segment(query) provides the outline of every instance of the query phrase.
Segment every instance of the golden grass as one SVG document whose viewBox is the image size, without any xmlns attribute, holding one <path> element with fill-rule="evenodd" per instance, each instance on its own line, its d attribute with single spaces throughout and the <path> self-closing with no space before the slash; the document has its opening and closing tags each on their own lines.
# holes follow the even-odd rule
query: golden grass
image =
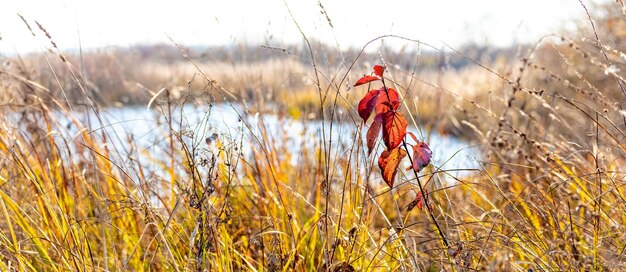
<svg viewBox="0 0 626 272">
<path fill-rule="evenodd" d="M 625 269 L 626 228 L 625 153 L 623 73 L 625 49 L 613 40 L 598 48 L 593 39 L 559 39 L 541 42 L 519 61 L 486 63 L 462 71 L 420 72 L 414 74 L 388 63 L 389 74 L 404 97 L 403 110 L 415 118 L 408 121 L 427 131 L 456 131 L 482 148 L 475 169 L 460 169 L 461 177 L 432 165 L 423 170 L 419 179 L 428 188 L 433 217 L 445 237 L 440 236 L 427 210 L 405 210 L 419 189 L 413 173 L 401 172 L 392 191 L 381 180 L 375 157 L 367 157 L 361 136 L 366 128 L 354 110 L 365 88 L 346 88 L 340 77 L 347 72 L 353 80 L 363 73 L 335 67 L 318 67 L 323 79 L 318 91 L 311 67 L 296 62 L 279 60 L 240 66 L 223 63 L 140 64 L 141 77 L 162 79 L 158 85 L 141 84 L 137 100 L 166 86 L 168 90 L 154 97 L 152 107 L 161 120 L 152 124 L 162 135 L 154 148 L 147 148 L 133 138 L 116 141 L 90 87 L 99 85 L 78 73 L 72 61 L 56 63 L 37 70 L 18 65 L 0 71 L 1 116 L 0 127 L 0 271 L 327 271 L 620 271 Z M 267 103 L 283 125 L 312 118 L 329 126 L 314 137 L 295 135 L 288 125 L 274 129 L 245 106 L 238 124 L 229 124 L 242 133 L 209 135 L 210 128 L 191 126 L 175 118 L 185 103 L 208 104 L 235 101 L 226 91 L 233 93 L 238 105 Z M 104 75 L 127 86 L 139 83 L 122 79 L 129 74 L 121 71 Z M 43 82 L 34 74 L 55 72 L 59 82 Z M 85 107 L 96 119 L 73 118 Z M 356 128 L 356 135 L 337 130 L 338 123 Z M 215 117 L 213 112 L 206 112 L 203 124 Z M 332 133 L 345 140 L 338 144 Z M 301 136 L 307 144 L 296 145 Z"/>
</svg>

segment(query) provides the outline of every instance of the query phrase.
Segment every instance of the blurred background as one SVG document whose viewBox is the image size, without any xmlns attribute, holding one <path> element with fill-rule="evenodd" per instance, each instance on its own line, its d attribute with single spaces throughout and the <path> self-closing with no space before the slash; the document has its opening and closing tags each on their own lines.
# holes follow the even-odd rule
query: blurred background
<svg viewBox="0 0 626 272">
<path fill-rule="evenodd" d="M 61 54 L 79 71 L 92 98 L 102 106 L 145 105 L 154 94 L 165 88 L 175 93 L 201 94 L 206 88 L 206 83 L 193 76 L 201 71 L 237 96 L 239 102 L 245 101 L 258 112 L 277 109 L 307 116 L 315 113 L 318 97 L 311 73 L 311 55 L 303 37 L 312 44 L 317 65 L 325 70 L 327 79 L 335 78 L 345 71 L 364 45 L 364 54 L 348 73 L 350 79 L 368 72 L 371 66 L 382 61 L 381 56 L 392 66 L 396 66 L 407 75 L 418 74 L 424 81 L 437 84 L 460 95 L 481 95 L 494 90 L 493 81 L 488 72 L 473 63 L 472 59 L 496 67 L 504 67 L 519 59 L 543 39 L 559 40 L 559 35 L 578 35 L 589 29 L 585 8 L 589 8 L 600 26 L 608 25 L 611 33 L 622 31 L 618 23 L 610 25 L 619 8 L 609 1 L 588 1 L 583 3 L 571 0 L 533 1 L 395 1 L 383 3 L 368 0 L 356 2 L 346 1 L 220 1 L 216 2 L 196 1 L 169 2 L 161 1 L 13 1 L 4 5 L 0 13 L 0 55 L 5 60 L 20 60 L 9 68 L 43 85 L 56 94 L 65 85 L 65 95 L 76 102 L 81 99 L 82 87 L 64 73 L 70 73 L 60 58 L 49 55 Z M 428 96 L 441 96 L 440 92 L 422 92 L 420 87 L 415 91 L 427 101 Z M 367 43 L 383 35 L 396 35 L 403 38 L 386 38 Z M 433 118 L 432 110 L 424 109 L 422 118 Z M 459 76 L 447 76 L 445 82 L 436 82 L 446 73 Z M 348 101 L 355 102 L 349 91 L 345 96 Z M 265 104 L 268 100 L 274 104 L 268 108 Z M 433 103 L 419 103 L 427 106 Z"/>
<path fill-rule="evenodd" d="M 3 2 L 0 11 L 0 228 L 0 271 L 116 270 L 121 271 L 197 270 L 331 271 L 623 271 L 626 267 L 626 178 L 623 170 L 626 166 L 626 10 L 623 0 L 331 1 L 327 0 L 207 1 L 24 1 Z M 386 148 L 378 141 L 370 155 L 363 139 L 372 122 L 361 120 L 355 109 L 369 87 L 352 85 L 377 64 L 386 65 L 385 81 L 399 92 L 409 131 L 428 144 L 434 153 L 429 167 L 413 172 L 407 159 L 401 161 L 395 185 L 382 181 L 378 155 Z M 423 208 L 425 194 L 433 206 Z"/>
<path fill-rule="evenodd" d="M 1 11 L 0 32 L 3 38 L 0 51 L 5 54 L 27 53 L 40 50 L 48 45 L 46 39 L 33 39 L 17 14 L 21 15 L 28 20 L 37 20 L 50 32 L 60 49 L 67 50 L 130 47 L 141 45 L 171 44 L 167 36 L 182 45 L 196 47 L 248 45 L 254 47 L 262 44 L 283 46 L 301 43 L 303 39 L 293 20 L 298 22 L 301 29 L 311 39 L 344 49 L 363 46 L 367 41 L 384 34 L 394 34 L 424 41 L 439 47 L 444 43 L 458 48 L 466 44 L 486 45 L 500 47 L 536 42 L 538 38 L 551 33 L 576 30 L 579 20 L 586 18 L 584 10 L 579 1 L 563 0 L 546 1 L 530 0 L 526 2 L 486 0 L 471 2 L 458 0 L 446 1 L 393 1 L 383 3 L 379 1 L 281 1 L 277 0 L 261 1 L 192 1 L 188 0 L 177 2 L 140 0 L 136 1 L 35 1 L 29 0 L 6 3 Z M 591 8 L 607 1 L 584 1 Z M 404 46 L 393 42 L 395 49 Z"/>
</svg>

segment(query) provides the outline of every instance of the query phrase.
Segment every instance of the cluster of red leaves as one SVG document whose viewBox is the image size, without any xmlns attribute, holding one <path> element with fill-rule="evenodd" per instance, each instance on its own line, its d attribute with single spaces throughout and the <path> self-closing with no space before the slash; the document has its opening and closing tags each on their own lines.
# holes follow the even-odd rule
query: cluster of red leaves
<svg viewBox="0 0 626 272">
<path fill-rule="evenodd" d="M 371 153 L 382 130 L 382 138 L 386 148 L 380 155 L 378 162 L 384 180 L 391 188 L 393 186 L 400 162 L 407 154 L 408 150 L 402 149 L 401 145 L 405 139 L 407 132 L 407 121 L 403 114 L 398 111 L 400 105 L 399 94 L 395 89 L 386 87 L 384 83 L 384 73 L 385 67 L 376 64 L 373 75 L 366 75 L 359 79 L 354 86 L 358 86 L 380 80 L 383 82 L 383 87 L 371 90 L 363 97 L 358 106 L 358 113 L 365 123 L 369 119 L 373 112 L 375 112 L 374 119 L 369 128 L 366 135 L 366 139 L 369 155 Z M 432 153 L 427 144 L 418 140 L 413 133 L 408 132 L 417 144 L 412 146 L 413 150 L 412 158 L 413 162 L 412 168 L 418 172 L 430 163 Z M 416 205 L 421 208 L 423 201 L 420 193 L 419 199 L 416 198 Z"/>
</svg>

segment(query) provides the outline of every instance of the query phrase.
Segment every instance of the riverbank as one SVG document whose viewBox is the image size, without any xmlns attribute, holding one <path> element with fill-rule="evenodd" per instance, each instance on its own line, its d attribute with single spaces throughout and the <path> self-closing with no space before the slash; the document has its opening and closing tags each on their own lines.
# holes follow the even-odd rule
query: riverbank
<svg viewBox="0 0 626 272">
<path fill-rule="evenodd" d="M 333 108 L 343 113 L 355 111 L 353 106 L 367 90 L 352 88 L 348 81 L 368 73 L 368 64 L 379 61 L 376 54 L 367 53 L 362 55 L 358 64 L 351 68 L 348 60 L 341 60 L 336 56 L 356 57 L 358 51 L 335 52 L 332 48 L 324 47 L 319 50 L 327 50 L 325 57 L 317 61 L 317 77 L 301 47 L 289 47 L 289 54 L 266 48 L 256 47 L 229 50 L 182 48 L 161 45 L 132 48 L 113 48 L 79 54 L 63 52 L 35 54 L 2 59 L 6 64 L 3 72 L 11 87 L 3 96 L 4 100 L 28 103 L 29 98 L 24 96 L 32 90 L 37 92 L 45 89 L 47 93 L 39 96 L 64 97 L 70 104 L 87 105 L 94 103 L 100 107 L 145 106 L 156 96 L 165 97 L 179 104 L 188 102 L 197 105 L 225 102 L 244 104 L 252 111 L 283 115 L 298 119 L 322 119 L 320 108 L 330 115 Z M 463 118 L 462 103 L 464 98 L 472 99 L 489 91 L 483 83 L 496 80 L 482 69 L 456 54 L 433 51 L 428 53 L 408 52 L 390 53 L 386 58 L 391 61 L 388 74 L 405 101 L 406 109 L 405 114 L 411 113 L 422 124 L 440 133 L 464 137 L 467 128 L 461 125 Z M 484 48 L 466 48 L 465 52 L 471 57 L 481 58 L 494 63 L 494 69 L 503 69 L 514 59 L 511 50 L 490 51 Z M 36 83 L 31 86 L 22 82 Z"/>
</svg>

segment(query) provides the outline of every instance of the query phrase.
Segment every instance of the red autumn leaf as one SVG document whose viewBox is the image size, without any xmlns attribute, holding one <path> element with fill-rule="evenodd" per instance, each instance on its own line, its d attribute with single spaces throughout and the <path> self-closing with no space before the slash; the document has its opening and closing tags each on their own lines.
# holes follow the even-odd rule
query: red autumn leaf
<svg viewBox="0 0 626 272">
<path fill-rule="evenodd" d="M 374 73 L 378 76 L 382 78 L 383 76 L 383 72 L 384 74 L 385 67 L 380 65 L 375 65 L 374 68 Z"/>
<path fill-rule="evenodd" d="M 368 156 L 372 151 L 379 134 L 382 127 L 382 116 L 379 114 L 374 117 L 374 121 L 373 122 L 370 126 L 367 132 L 366 136 L 368 151 Z"/>
<path fill-rule="evenodd" d="M 382 114 L 383 124 L 383 140 L 388 150 L 398 147 L 404 138 L 406 133 L 407 122 L 403 114 L 399 112 L 395 111 L 388 111 Z"/>
<path fill-rule="evenodd" d="M 408 154 L 404 150 L 398 147 L 390 151 L 384 150 L 381 154 L 378 161 L 379 167 L 382 173 L 383 179 L 390 188 L 393 188 L 394 181 L 398 168 L 400 162 L 402 158 L 403 158 Z"/>
<path fill-rule="evenodd" d="M 430 163 L 432 155 L 432 151 L 429 149 L 428 145 L 424 142 L 419 142 L 417 145 L 413 146 L 413 168 L 414 170 L 419 172 L 420 171 Z"/>
<path fill-rule="evenodd" d="M 389 111 L 392 107 L 394 111 L 398 109 L 400 105 L 399 100 L 399 96 L 398 92 L 394 89 L 392 88 L 388 88 L 386 93 L 384 90 L 385 87 L 381 87 L 380 92 L 380 96 L 376 104 L 376 113 L 383 113 Z"/>
<path fill-rule="evenodd" d="M 422 195 L 421 191 L 417 193 L 416 197 L 412 202 L 407 205 L 405 209 L 408 211 L 410 211 L 416 207 L 417 207 L 421 210 L 423 207 L 425 203 L 425 199 L 422 196 Z M 424 189 L 424 191 L 427 197 L 428 197 L 428 190 L 426 189 Z"/>
<path fill-rule="evenodd" d="M 416 200 L 417 204 L 417 207 L 421 210 L 424 204 L 425 200 L 426 199 L 422 196 L 422 192 L 420 190 L 416 196 L 415 202 Z M 427 195 L 428 193 L 426 189 L 425 188 L 424 190 Z"/>
<path fill-rule="evenodd" d="M 378 99 L 380 92 L 380 90 L 372 90 L 367 93 L 359 103 L 358 108 L 358 112 L 361 118 L 365 121 L 368 119 L 374 109 Z"/>
<path fill-rule="evenodd" d="M 425 197 L 422 196 L 422 191 L 418 192 L 415 199 L 416 205 L 420 210 L 422 209 L 426 200 L 425 201 Z M 427 198 L 428 196 L 428 190 L 426 189 L 424 189 L 424 191 L 426 195 Z"/>
<path fill-rule="evenodd" d="M 381 79 L 378 77 L 367 75 L 364 76 L 358 80 L 357 81 L 354 86 L 354 87 L 374 81 L 379 80 Z"/>
<path fill-rule="evenodd" d="M 406 133 L 411 136 L 413 140 L 417 143 L 419 143 L 419 141 L 415 135 L 415 134 L 409 131 L 409 132 Z"/>
</svg>

